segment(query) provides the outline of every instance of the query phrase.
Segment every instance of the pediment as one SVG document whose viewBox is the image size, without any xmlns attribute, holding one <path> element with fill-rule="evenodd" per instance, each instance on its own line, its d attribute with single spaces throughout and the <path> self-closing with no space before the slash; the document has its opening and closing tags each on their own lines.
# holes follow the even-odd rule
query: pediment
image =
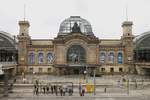
<svg viewBox="0 0 150 100">
<path fill-rule="evenodd" d="M 99 43 L 99 39 L 97 37 L 93 36 L 88 36 L 84 34 L 80 33 L 71 33 L 69 34 L 68 35 L 63 37 L 59 37 L 55 38 L 53 42 L 56 43 L 65 43 L 71 40 L 76 39 L 80 39 L 84 41 L 89 44 L 93 43 L 91 44 L 95 43 L 93 44 L 98 44 Z"/>
</svg>

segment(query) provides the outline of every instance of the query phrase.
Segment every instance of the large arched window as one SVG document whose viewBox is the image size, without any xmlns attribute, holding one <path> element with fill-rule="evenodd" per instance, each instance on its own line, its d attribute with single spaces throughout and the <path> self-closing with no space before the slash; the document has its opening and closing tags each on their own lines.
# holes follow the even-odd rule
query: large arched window
<svg viewBox="0 0 150 100">
<path fill-rule="evenodd" d="M 112 52 L 110 52 L 108 56 L 108 62 L 110 63 L 114 63 L 114 53 Z"/>
<path fill-rule="evenodd" d="M 119 51 L 117 59 L 118 64 L 122 64 L 123 60 L 121 51 L 120 53 Z"/>
<path fill-rule="evenodd" d="M 73 63 L 84 63 L 86 61 L 85 56 L 86 55 L 85 52 L 84 48 L 79 45 L 74 45 L 70 47 L 67 52 L 67 61 Z"/>
<path fill-rule="evenodd" d="M 48 53 L 47 56 L 47 63 L 49 63 L 49 64 L 53 62 L 54 57 L 53 53 Z"/>
<path fill-rule="evenodd" d="M 45 61 L 44 60 L 43 57 L 44 59 L 43 53 L 40 52 L 38 55 L 38 63 L 41 64 Z"/>
<path fill-rule="evenodd" d="M 28 60 L 29 64 L 34 64 L 35 62 L 35 57 L 34 53 L 29 53 Z"/>
<path fill-rule="evenodd" d="M 105 53 L 103 52 L 101 52 L 99 58 L 100 56 L 99 60 L 100 58 L 100 63 L 105 63 Z"/>
</svg>

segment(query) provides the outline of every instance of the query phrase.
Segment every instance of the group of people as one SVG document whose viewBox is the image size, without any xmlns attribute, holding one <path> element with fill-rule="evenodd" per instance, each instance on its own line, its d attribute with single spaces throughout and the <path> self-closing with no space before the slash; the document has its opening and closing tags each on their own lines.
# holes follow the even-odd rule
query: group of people
<svg viewBox="0 0 150 100">
<path fill-rule="evenodd" d="M 68 94 L 70 97 L 73 93 L 73 87 L 65 84 L 47 84 L 43 85 L 36 80 L 35 84 L 34 85 L 34 94 L 38 95 L 41 94 L 55 94 L 56 96 L 61 95 L 59 96 L 64 96 Z"/>
</svg>

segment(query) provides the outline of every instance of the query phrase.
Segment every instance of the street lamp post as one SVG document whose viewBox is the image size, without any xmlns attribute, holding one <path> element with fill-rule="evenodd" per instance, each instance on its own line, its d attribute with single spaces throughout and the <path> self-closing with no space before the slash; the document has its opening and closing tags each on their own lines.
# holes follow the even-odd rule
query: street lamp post
<svg viewBox="0 0 150 100">
<path fill-rule="evenodd" d="M 87 82 L 87 72 L 88 71 L 84 70 L 84 81 L 86 78 L 86 84 Z"/>
<path fill-rule="evenodd" d="M 84 78 L 86 79 L 86 83 L 88 83 L 88 73 L 87 64 L 86 66 L 86 70 L 84 70 Z"/>
<path fill-rule="evenodd" d="M 96 95 L 96 81 L 95 77 L 96 73 L 96 70 L 94 68 L 94 95 Z"/>
<path fill-rule="evenodd" d="M 129 88 L 130 90 L 129 83 L 129 77 L 127 80 L 127 93 L 129 96 Z"/>
<path fill-rule="evenodd" d="M 34 78 L 35 72 L 33 70 L 32 75 L 32 83 L 34 83 Z"/>
</svg>

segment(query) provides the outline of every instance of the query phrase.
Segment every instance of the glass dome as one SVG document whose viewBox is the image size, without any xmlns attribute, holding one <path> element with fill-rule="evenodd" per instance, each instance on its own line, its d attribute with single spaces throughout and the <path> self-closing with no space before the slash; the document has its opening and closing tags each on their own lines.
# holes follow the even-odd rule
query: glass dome
<svg viewBox="0 0 150 100">
<path fill-rule="evenodd" d="M 80 28 L 81 32 L 84 34 L 89 35 L 93 35 L 91 24 L 86 20 L 82 18 L 79 16 L 70 16 L 70 17 L 64 20 L 60 25 L 59 31 L 58 35 L 67 35 L 67 34 L 72 32 L 72 27 L 73 27 L 76 22 Z"/>
</svg>

